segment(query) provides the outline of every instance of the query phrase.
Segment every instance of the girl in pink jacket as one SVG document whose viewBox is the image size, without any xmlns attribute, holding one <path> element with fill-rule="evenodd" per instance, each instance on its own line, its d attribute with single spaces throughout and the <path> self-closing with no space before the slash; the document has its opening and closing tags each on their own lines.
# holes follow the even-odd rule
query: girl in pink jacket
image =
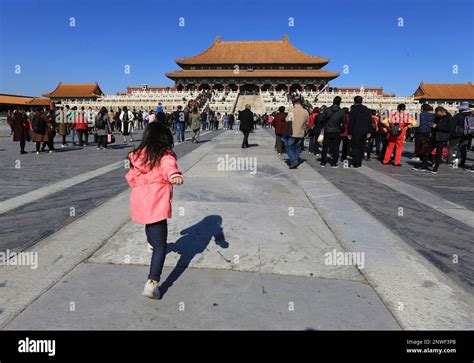
<svg viewBox="0 0 474 363">
<path fill-rule="evenodd" d="M 131 163 L 130 169 L 126 176 L 128 184 L 132 187 L 130 204 L 131 210 L 131 219 L 136 222 L 145 225 L 145 231 L 149 245 L 153 247 L 149 276 L 143 292 L 143 296 L 156 299 L 161 298 L 159 283 L 167 251 L 167 219 L 172 217 L 171 203 L 173 186 L 183 184 L 182 172 L 178 168 L 176 162 L 176 156 L 173 150 L 173 137 L 170 130 L 161 123 L 153 122 L 146 127 L 143 136 L 143 140 L 137 149 L 129 154 L 129 159 Z"/>
</svg>

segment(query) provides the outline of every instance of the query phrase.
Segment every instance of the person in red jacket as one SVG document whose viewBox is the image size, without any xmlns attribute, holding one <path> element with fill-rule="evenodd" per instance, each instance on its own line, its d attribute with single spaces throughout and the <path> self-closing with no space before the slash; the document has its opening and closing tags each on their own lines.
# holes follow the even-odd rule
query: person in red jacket
<svg viewBox="0 0 474 363">
<path fill-rule="evenodd" d="M 366 160 L 369 161 L 371 160 L 371 155 L 373 148 L 375 137 L 378 133 L 378 128 L 380 120 L 380 118 L 377 114 L 375 110 L 371 110 L 372 116 L 372 126 L 371 130 L 370 135 L 367 139 L 366 147 Z"/>
<path fill-rule="evenodd" d="M 315 134 L 314 127 L 315 120 L 320 112 L 320 108 L 319 107 L 315 107 L 310 115 L 309 114 L 308 129 L 307 134 L 309 135 L 309 139 L 308 152 L 311 154 L 316 154 L 320 151 L 318 146 L 318 150 L 316 150 L 316 144 L 315 139 L 316 135 Z"/>
<path fill-rule="evenodd" d="M 79 144 L 80 148 L 84 146 L 84 139 L 86 147 L 88 144 L 88 125 L 85 113 L 84 106 L 83 108 L 82 106 L 80 111 L 75 111 L 74 113 L 73 124 L 72 122 L 71 128 L 75 130 L 78 134 Z"/>
<path fill-rule="evenodd" d="M 387 126 L 388 130 L 387 147 L 383 161 L 383 165 L 387 165 L 390 161 L 394 147 L 396 147 L 394 162 L 394 166 L 401 167 L 401 159 L 403 148 L 403 144 L 406 134 L 406 130 L 414 125 L 416 121 L 412 116 L 405 112 L 406 107 L 405 104 L 399 104 L 397 108 L 397 112 L 390 115 L 384 122 L 385 126 Z"/>
<path fill-rule="evenodd" d="M 275 116 L 272 123 L 275 129 L 276 141 L 276 148 L 278 155 L 281 155 L 284 151 L 284 146 L 281 140 L 286 125 L 286 121 L 287 113 L 285 112 L 285 108 L 284 106 L 280 106 L 278 110 L 279 111 Z"/>
<path fill-rule="evenodd" d="M 342 147 L 341 162 L 343 162 L 348 159 L 347 158 L 349 151 L 350 143 L 348 138 L 349 132 L 348 134 L 349 124 L 349 109 L 346 107 L 344 107 L 343 110 L 345 114 L 344 117 L 343 125 L 343 129 L 341 133 Z"/>
</svg>

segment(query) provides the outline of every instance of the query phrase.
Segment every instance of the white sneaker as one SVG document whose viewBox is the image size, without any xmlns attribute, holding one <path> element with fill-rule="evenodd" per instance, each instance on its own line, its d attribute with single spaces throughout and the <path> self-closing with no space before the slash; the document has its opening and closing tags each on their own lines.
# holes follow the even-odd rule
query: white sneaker
<svg viewBox="0 0 474 363">
<path fill-rule="evenodd" d="M 49 150 L 50 155 L 52 152 L 53 154 L 53 150 Z"/>
<path fill-rule="evenodd" d="M 157 283 L 155 284 L 150 281 L 152 280 L 147 280 L 142 294 L 145 298 L 146 297 L 153 299 L 159 299 L 161 298 L 161 294 L 159 290 L 159 284 Z"/>
<path fill-rule="evenodd" d="M 416 161 L 420 161 L 420 158 L 418 157 L 412 157 L 411 160 Z"/>
<path fill-rule="evenodd" d="M 35 153 L 38 155 L 41 153 L 38 151 Z"/>
</svg>

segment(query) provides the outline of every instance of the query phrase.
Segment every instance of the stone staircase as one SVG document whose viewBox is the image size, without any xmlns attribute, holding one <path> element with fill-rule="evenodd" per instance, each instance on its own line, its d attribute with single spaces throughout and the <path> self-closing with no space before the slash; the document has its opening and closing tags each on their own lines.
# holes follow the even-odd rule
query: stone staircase
<svg viewBox="0 0 474 363">
<path fill-rule="evenodd" d="M 261 99 L 260 95 L 245 95 L 239 94 L 238 97 L 235 107 L 233 111 L 234 113 L 244 109 L 246 104 L 250 104 L 251 106 L 251 111 L 260 115 L 264 113 L 264 106 Z"/>
</svg>

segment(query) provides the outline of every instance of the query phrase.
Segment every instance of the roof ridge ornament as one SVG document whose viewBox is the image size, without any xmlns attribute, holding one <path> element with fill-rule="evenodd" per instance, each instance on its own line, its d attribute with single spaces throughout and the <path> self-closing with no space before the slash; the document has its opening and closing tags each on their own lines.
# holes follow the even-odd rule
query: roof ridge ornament
<svg viewBox="0 0 474 363">
<path fill-rule="evenodd" d="M 285 42 L 289 42 L 289 37 L 286 33 L 284 36 L 283 34 L 283 41 Z"/>
<path fill-rule="evenodd" d="M 220 43 L 221 41 L 221 36 L 219 35 L 218 34 L 215 38 L 214 43 Z"/>
</svg>

